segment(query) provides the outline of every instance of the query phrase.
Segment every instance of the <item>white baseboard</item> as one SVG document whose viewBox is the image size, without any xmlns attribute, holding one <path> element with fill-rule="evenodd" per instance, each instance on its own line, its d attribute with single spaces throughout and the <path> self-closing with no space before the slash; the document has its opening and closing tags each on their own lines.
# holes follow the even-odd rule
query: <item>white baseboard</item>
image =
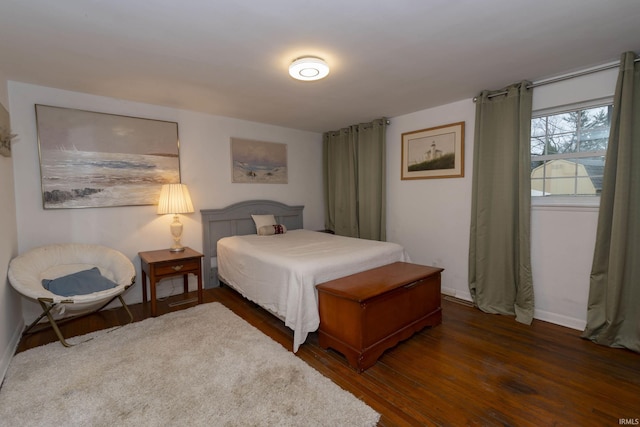
<svg viewBox="0 0 640 427">
<path fill-rule="evenodd" d="M 555 313 L 537 309 L 534 309 L 534 319 L 543 321 L 581 331 L 585 329 L 586 325 L 586 320 L 582 319 L 579 319 Z M 462 291 L 452 288 L 442 287 L 441 294 L 453 297 L 462 300 L 472 302 L 471 293 Z"/>
<path fill-rule="evenodd" d="M 0 385 L 4 379 L 10 363 L 14 355 L 21 338 L 23 330 L 25 325 L 23 319 L 17 324 L 12 336 L 10 340 L 7 344 L 5 348 L 4 354 L 2 354 L 2 358 L 0 360 Z"/>
<path fill-rule="evenodd" d="M 441 288 L 441 294 L 453 297 L 456 297 L 457 290 L 452 288 L 448 288 L 444 287 L 446 288 Z"/>
<path fill-rule="evenodd" d="M 463 300 L 467 301 L 472 302 L 472 299 L 470 293 L 465 291 L 461 291 L 454 288 L 445 287 L 441 288 L 441 294 L 457 298 Z"/>
<path fill-rule="evenodd" d="M 534 319 L 545 321 L 551 323 L 562 326 L 581 331 L 585 329 L 586 325 L 586 320 L 574 318 L 554 313 L 536 309 L 534 309 Z"/>
</svg>

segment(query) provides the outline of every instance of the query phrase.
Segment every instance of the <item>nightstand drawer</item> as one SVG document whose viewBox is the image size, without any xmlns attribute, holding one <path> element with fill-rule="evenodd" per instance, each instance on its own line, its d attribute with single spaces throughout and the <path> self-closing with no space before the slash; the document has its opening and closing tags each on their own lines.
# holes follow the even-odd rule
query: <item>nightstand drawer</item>
<svg viewBox="0 0 640 427">
<path fill-rule="evenodd" d="M 155 272 L 156 276 L 174 275 L 178 274 L 182 272 L 192 272 L 200 268 L 200 259 L 193 259 L 189 260 L 175 261 L 160 263 L 155 265 Z"/>
</svg>

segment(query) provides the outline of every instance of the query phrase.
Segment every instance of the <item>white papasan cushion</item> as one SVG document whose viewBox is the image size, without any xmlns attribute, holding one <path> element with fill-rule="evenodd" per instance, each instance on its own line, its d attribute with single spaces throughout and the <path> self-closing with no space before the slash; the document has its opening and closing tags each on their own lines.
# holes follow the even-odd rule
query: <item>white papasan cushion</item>
<svg viewBox="0 0 640 427">
<path fill-rule="evenodd" d="M 22 294 L 33 299 L 43 298 L 51 298 L 55 302 L 72 300 L 76 303 L 91 302 L 97 299 L 105 299 L 123 292 L 123 288 L 131 284 L 135 274 L 135 268 L 130 260 L 120 252 L 111 248 L 99 245 L 72 243 L 41 246 L 30 250 L 12 260 L 9 269 L 9 279 L 13 287 Z M 118 286 L 114 288 L 90 294 L 70 297 L 64 297 L 53 294 L 42 286 L 42 279 L 53 279 L 97 266 L 103 276 L 115 282 Z"/>
</svg>

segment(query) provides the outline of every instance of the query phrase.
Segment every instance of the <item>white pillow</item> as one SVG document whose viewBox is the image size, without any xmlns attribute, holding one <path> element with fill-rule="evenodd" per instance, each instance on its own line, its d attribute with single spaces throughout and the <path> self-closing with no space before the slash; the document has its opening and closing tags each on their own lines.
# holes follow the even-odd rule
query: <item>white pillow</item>
<svg viewBox="0 0 640 427">
<path fill-rule="evenodd" d="M 285 226 L 281 224 L 276 224 L 278 225 L 269 225 L 263 226 L 258 229 L 258 235 L 263 236 L 267 236 L 281 234 L 285 234 L 287 230 Z"/>
<path fill-rule="evenodd" d="M 257 234 L 261 227 L 262 227 L 266 225 L 277 225 L 274 215 L 270 214 L 272 215 L 251 215 L 254 221 L 256 228 L 256 232 Z"/>
</svg>

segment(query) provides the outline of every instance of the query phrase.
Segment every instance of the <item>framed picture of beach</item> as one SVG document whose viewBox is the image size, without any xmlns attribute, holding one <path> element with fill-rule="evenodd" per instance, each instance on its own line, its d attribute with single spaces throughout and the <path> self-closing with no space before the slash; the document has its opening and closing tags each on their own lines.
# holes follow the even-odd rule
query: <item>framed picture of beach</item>
<svg viewBox="0 0 640 427">
<path fill-rule="evenodd" d="M 180 172 L 178 124 L 173 122 L 125 116 L 43 105 L 35 105 L 38 137 L 43 205 L 44 209 L 82 208 L 146 205 L 157 204 L 162 183 L 180 183 Z"/>
<path fill-rule="evenodd" d="M 464 177 L 464 122 L 459 122 L 426 129 L 402 133 L 402 151 L 401 180 L 437 178 L 443 178 Z"/>
<path fill-rule="evenodd" d="M 282 143 L 267 142 L 236 138 L 231 138 L 232 183 L 255 183 L 288 184 L 287 158 L 287 145 Z"/>
</svg>

